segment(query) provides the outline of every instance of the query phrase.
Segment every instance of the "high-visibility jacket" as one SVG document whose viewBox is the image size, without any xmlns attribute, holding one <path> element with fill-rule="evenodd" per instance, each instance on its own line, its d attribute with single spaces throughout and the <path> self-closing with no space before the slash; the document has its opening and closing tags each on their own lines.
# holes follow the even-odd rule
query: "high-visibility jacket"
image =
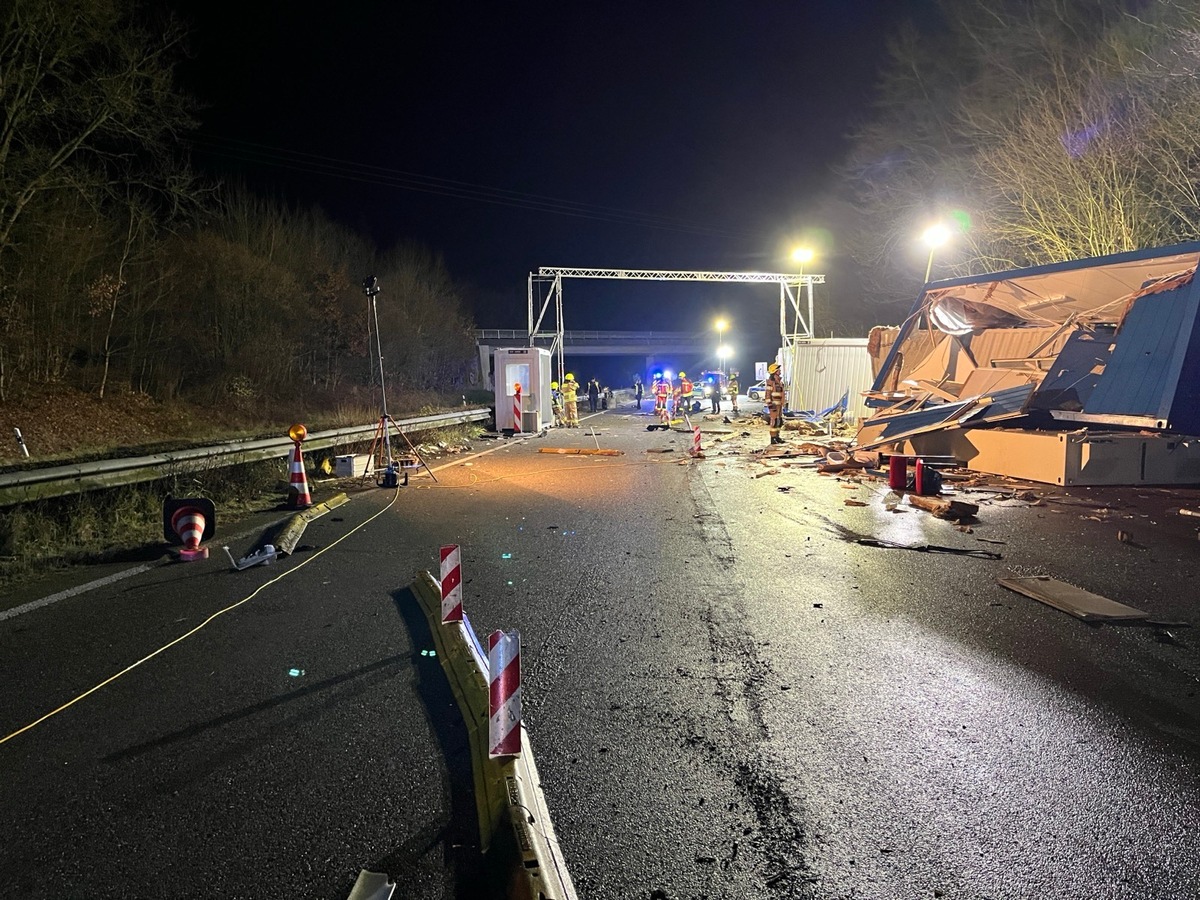
<svg viewBox="0 0 1200 900">
<path fill-rule="evenodd" d="M 573 403 L 577 402 L 577 384 L 571 380 L 563 383 L 561 387 L 563 399 L 565 403 Z"/>
<path fill-rule="evenodd" d="M 680 387 L 682 396 L 686 399 L 692 399 L 694 392 L 694 386 L 690 379 L 684 378 L 681 383 Z"/>
<path fill-rule="evenodd" d="M 664 400 L 671 395 L 671 385 L 669 381 L 664 379 L 655 382 L 653 386 L 653 391 L 657 397 Z"/>
<path fill-rule="evenodd" d="M 727 390 L 730 395 L 736 398 L 739 391 L 739 383 L 737 377 L 729 377 L 727 384 Z"/>
<path fill-rule="evenodd" d="M 785 402 L 785 386 L 778 372 L 776 372 L 769 377 L 765 385 L 765 392 L 768 406 L 782 409 Z"/>
</svg>

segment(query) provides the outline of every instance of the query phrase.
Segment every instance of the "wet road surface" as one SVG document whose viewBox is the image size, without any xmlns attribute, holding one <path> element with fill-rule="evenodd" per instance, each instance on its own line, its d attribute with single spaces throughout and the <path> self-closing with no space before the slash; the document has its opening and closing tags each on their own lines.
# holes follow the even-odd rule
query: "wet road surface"
<svg viewBox="0 0 1200 900">
<path fill-rule="evenodd" d="M 1195 616 L 1196 530 L 1170 510 L 1189 495 L 1145 490 L 1078 491 L 1039 505 L 998 497 L 984 505 L 970 535 L 919 511 L 887 512 L 884 485 L 822 476 L 794 460 L 765 466 L 750 454 L 767 442 L 763 427 L 706 425 L 733 433 L 706 436 L 706 460 L 686 461 L 687 434 L 653 432 L 626 408 L 438 471 L 438 486 L 414 480 L 379 517 L 392 493 L 370 490 L 308 528 L 305 549 L 281 566 L 231 574 L 219 560 L 159 569 L 0 623 L 0 737 L 64 702 L 303 561 L 307 565 L 131 673 L 0 747 L 0 806 L 15 838 L 0 845 L 1 895 L 345 897 L 360 866 L 390 872 L 406 897 L 472 896 L 473 807 L 464 733 L 406 586 L 416 568 L 435 571 L 440 543 L 462 545 L 465 605 L 480 635 L 497 628 L 521 630 L 526 717 L 551 812 L 581 897 L 1050 898 L 1196 897 L 1200 892 L 1197 827 L 1199 641 L 1186 627 L 1090 626 L 994 584 L 1002 574 L 1049 574 L 1173 621 Z M 859 546 L 853 535 L 999 552 L 1000 560 Z M 622 449 L 623 457 L 553 455 L 538 449 L 596 447 Z"/>
</svg>

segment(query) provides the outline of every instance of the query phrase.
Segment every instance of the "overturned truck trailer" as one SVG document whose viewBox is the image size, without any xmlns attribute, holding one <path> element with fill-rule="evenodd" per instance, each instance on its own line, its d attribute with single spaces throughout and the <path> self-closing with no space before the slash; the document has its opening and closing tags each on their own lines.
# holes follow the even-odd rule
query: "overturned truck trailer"
<svg viewBox="0 0 1200 900">
<path fill-rule="evenodd" d="M 928 284 L 901 327 L 873 329 L 868 344 L 876 377 L 866 400 L 873 413 L 859 430 L 856 443 L 863 450 L 952 457 L 973 470 L 1056 484 L 1196 484 L 1200 482 L 1200 287 L 1196 277 L 1200 242 Z"/>
</svg>

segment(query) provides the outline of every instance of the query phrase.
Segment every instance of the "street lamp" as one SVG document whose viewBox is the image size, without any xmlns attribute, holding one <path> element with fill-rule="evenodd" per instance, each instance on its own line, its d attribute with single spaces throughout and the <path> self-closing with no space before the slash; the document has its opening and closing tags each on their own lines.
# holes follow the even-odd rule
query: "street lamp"
<svg viewBox="0 0 1200 900">
<path fill-rule="evenodd" d="M 929 282 L 935 250 L 946 243 L 951 237 L 950 229 L 942 223 L 937 223 L 929 227 L 923 232 L 921 240 L 929 247 L 929 253 L 925 275 L 924 284 Z"/>
<path fill-rule="evenodd" d="M 721 371 L 724 376 L 724 355 L 723 333 L 728 323 L 723 319 L 719 319 L 715 322 L 715 326 L 718 331 L 719 339 L 718 355 L 721 360 Z"/>
</svg>

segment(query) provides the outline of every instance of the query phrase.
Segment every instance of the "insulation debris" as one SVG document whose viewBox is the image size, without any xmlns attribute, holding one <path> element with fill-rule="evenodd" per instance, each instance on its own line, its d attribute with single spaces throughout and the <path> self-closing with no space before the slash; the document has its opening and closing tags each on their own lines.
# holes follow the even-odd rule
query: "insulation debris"
<svg viewBox="0 0 1200 900">
<path fill-rule="evenodd" d="M 1148 619 L 1148 613 L 1046 576 L 1000 578 L 996 581 L 1002 586 L 1060 610 L 1084 621 L 1131 621 Z"/>
</svg>

